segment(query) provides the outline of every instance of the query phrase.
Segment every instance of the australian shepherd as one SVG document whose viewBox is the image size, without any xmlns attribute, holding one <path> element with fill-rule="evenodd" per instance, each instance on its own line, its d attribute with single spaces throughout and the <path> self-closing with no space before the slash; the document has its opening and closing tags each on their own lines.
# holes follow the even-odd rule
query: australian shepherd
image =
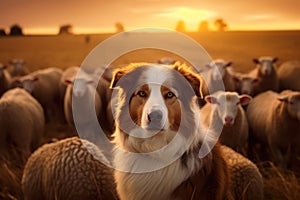
<svg viewBox="0 0 300 200">
<path fill-rule="evenodd" d="M 114 72 L 110 88 L 118 90 L 118 104 L 116 110 L 116 128 L 113 140 L 116 146 L 114 157 L 115 171 L 115 179 L 117 186 L 117 191 L 121 200 L 189 199 L 230 199 L 227 167 L 221 154 L 219 144 L 214 145 L 215 141 L 213 133 L 205 133 L 201 126 L 198 101 L 201 96 L 201 77 L 186 66 L 179 63 L 172 65 L 137 63 L 124 68 L 118 69 Z"/>
</svg>

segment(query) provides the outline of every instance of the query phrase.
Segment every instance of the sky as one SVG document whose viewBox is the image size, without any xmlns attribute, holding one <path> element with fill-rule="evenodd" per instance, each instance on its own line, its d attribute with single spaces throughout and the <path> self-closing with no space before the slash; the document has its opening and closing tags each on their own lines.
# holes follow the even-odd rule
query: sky
<svg viewBox="0 0 300 200">
<path fill-rule="evenodd" d="M 25 34 L 36 34 L 47 33 L 56 34 L 60 26 L 66 24 L 72 24 L 74 33 L 84 33 L 115 32 L 115 22 L 123 23 L 125 30 L 131 30 L 146 27 L 150 27 L 174 29 L 178 20 L 184 20 L 187 31 L 197 31 L 199 24 L 202 20 L 207 20 L 212 30 L 215 28 L 213 24 L 214 20 L 221 17 L 228 25 L 228 30 L 300 30 L 300 0 L 49 0 L 45 1 L 41 0 L 0 0 L 0 28 L 4 28 L 7 32 L 10 26 L 17 23 L 22 27 Z"/>
</svg>

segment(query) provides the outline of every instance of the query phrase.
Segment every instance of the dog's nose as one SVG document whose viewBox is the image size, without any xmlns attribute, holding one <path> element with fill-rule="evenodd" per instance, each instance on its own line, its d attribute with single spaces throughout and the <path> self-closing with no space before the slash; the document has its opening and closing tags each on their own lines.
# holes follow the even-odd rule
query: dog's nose
<svg viewBox="0 0 300 200">
<path fill-rule="evenodd" d="M 163 115 L 162 111 L 158 110 L 153 110 L 155 111 L 151 111 L 148 115 L 148 121 L 151 122 L 161 122 L 161 121 L 163 117 Z"/>
</svg>

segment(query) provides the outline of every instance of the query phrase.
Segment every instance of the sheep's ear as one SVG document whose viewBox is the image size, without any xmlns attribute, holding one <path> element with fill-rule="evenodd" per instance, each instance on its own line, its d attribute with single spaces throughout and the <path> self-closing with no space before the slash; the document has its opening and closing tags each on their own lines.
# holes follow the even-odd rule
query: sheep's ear
<svg viewBox="0 0 300 200">
<path fill-rule="evenodd" d="M 196 95 L 197 96 L 203 98 L 202 90 L 203 82 L 202 84 L 202 79 L 200 75 L 195 73 L 188 69 L 186 65 L 181 65 L 181 64 L 177 62 L 173 65 L 173 69 L 177 70 L 180 74 L 181 73 L 190 84 L 192 87 Z"/>
<path fill-rule="evenodd" d="M 209 64 L 205 64 L 205 66 L 207 69 L 211 69 L 213 67 Z"/>
<path fill-rule="evenodd" d="M 273 63 L 277 62 L 279 58 L 278 57 L 274 57 L 272 61 L 272 63 Z"/>
<path fill-rule="evenodd" d="M 254 58 L 253 61 L 255 64 L 259 64 L 260 63 L 258 59 L 256 58 Z"/>
<path fill-rule="evenodd" d="M 212 104 L 218 104 L 218 102 L 217 98 L 214 97 L 210 95 L 208 95 L 205 97 L 205 101 Z"/>
<path fill-rule="evenodd" d="M 235 76 L 233 76 L 232 79 L 236 82 L 240 82 L 240 81 L 239 77 Z"/>
<path fill-rule="evenodd" d="M 260 78 L 254 78 L 252 81 L 252 83 L 255 83 L 260 82 Z"/>
<path fill-rule="evenodd" d="M 4 69 L 3 70 L 7 68 L 7 66 L 6 65 L 2 65 L 1 67 L 0 65 L 0 69 Z"/>
<path fill-rule="evenodd" d="M 222 67 L 225 68 L 229 67 L 233 65 L 233 62 L 231 61 L 228 62 Z"/>
<path fill-rule="evenodd" d="M 70 80 L 66 79 L 65 81 L 64 79 L 64 83 L 67 84 L 65 85 L 72 84 L 74 83 Z"/>
<path fill-rule="evenodd" d="M 288 96 L 281 96 L 276 98 L 279 99 L 277 100 L 284 102 L 288 102 Z"/>
<path fill-rule="evenodd" d="M 95 82 L 93 80 L 89 80 L 88 79 L 87 84 L 93 84 Z"/>
<path fill-rule="evenodd" d="M 240 102 L 240 104 L 244 106 L 249 104 L 252 99 L 252 97 L 248 95 L 241 95 L 239 96 Z"/>
<path fill-rule="evenodd" d="M 40 79 L 36 76 L 34 76 L 32 80 L 34 82 L 39 80 Z"/>
</svg>

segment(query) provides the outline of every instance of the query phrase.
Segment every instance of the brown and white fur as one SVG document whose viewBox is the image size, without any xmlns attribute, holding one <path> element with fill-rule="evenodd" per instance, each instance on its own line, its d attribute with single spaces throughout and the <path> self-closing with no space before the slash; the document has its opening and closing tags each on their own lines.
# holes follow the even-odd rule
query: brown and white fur
<svg viewBox="0 0 300 200">
<path fill-rule="evenodd" d="M 222 155 L 218 144 L 214 145 L 216 140 L 212 133 L 205 133 L 200 124 L 200 114 L 197 100 L 201 95 L 201 80 L 200 76 L 187 69 L 187 67 L 178 63 L 170 65 L 140 63 L 132 64 L 125 68 L 115 70 L 111 84 L 111 88 L 118 89 L 119 97 L 116 118 L 116 129 L 114 135 L 114 142 L 117 147 L 114 154 L 115 174 L 118 194 L 121 200 L 138 199 L 230 199 L 227 167 Z M 205 149 L 206 155 L 198 154 Z M 128 156 L 131 152 L 138 156 Z"/>
</svg>

